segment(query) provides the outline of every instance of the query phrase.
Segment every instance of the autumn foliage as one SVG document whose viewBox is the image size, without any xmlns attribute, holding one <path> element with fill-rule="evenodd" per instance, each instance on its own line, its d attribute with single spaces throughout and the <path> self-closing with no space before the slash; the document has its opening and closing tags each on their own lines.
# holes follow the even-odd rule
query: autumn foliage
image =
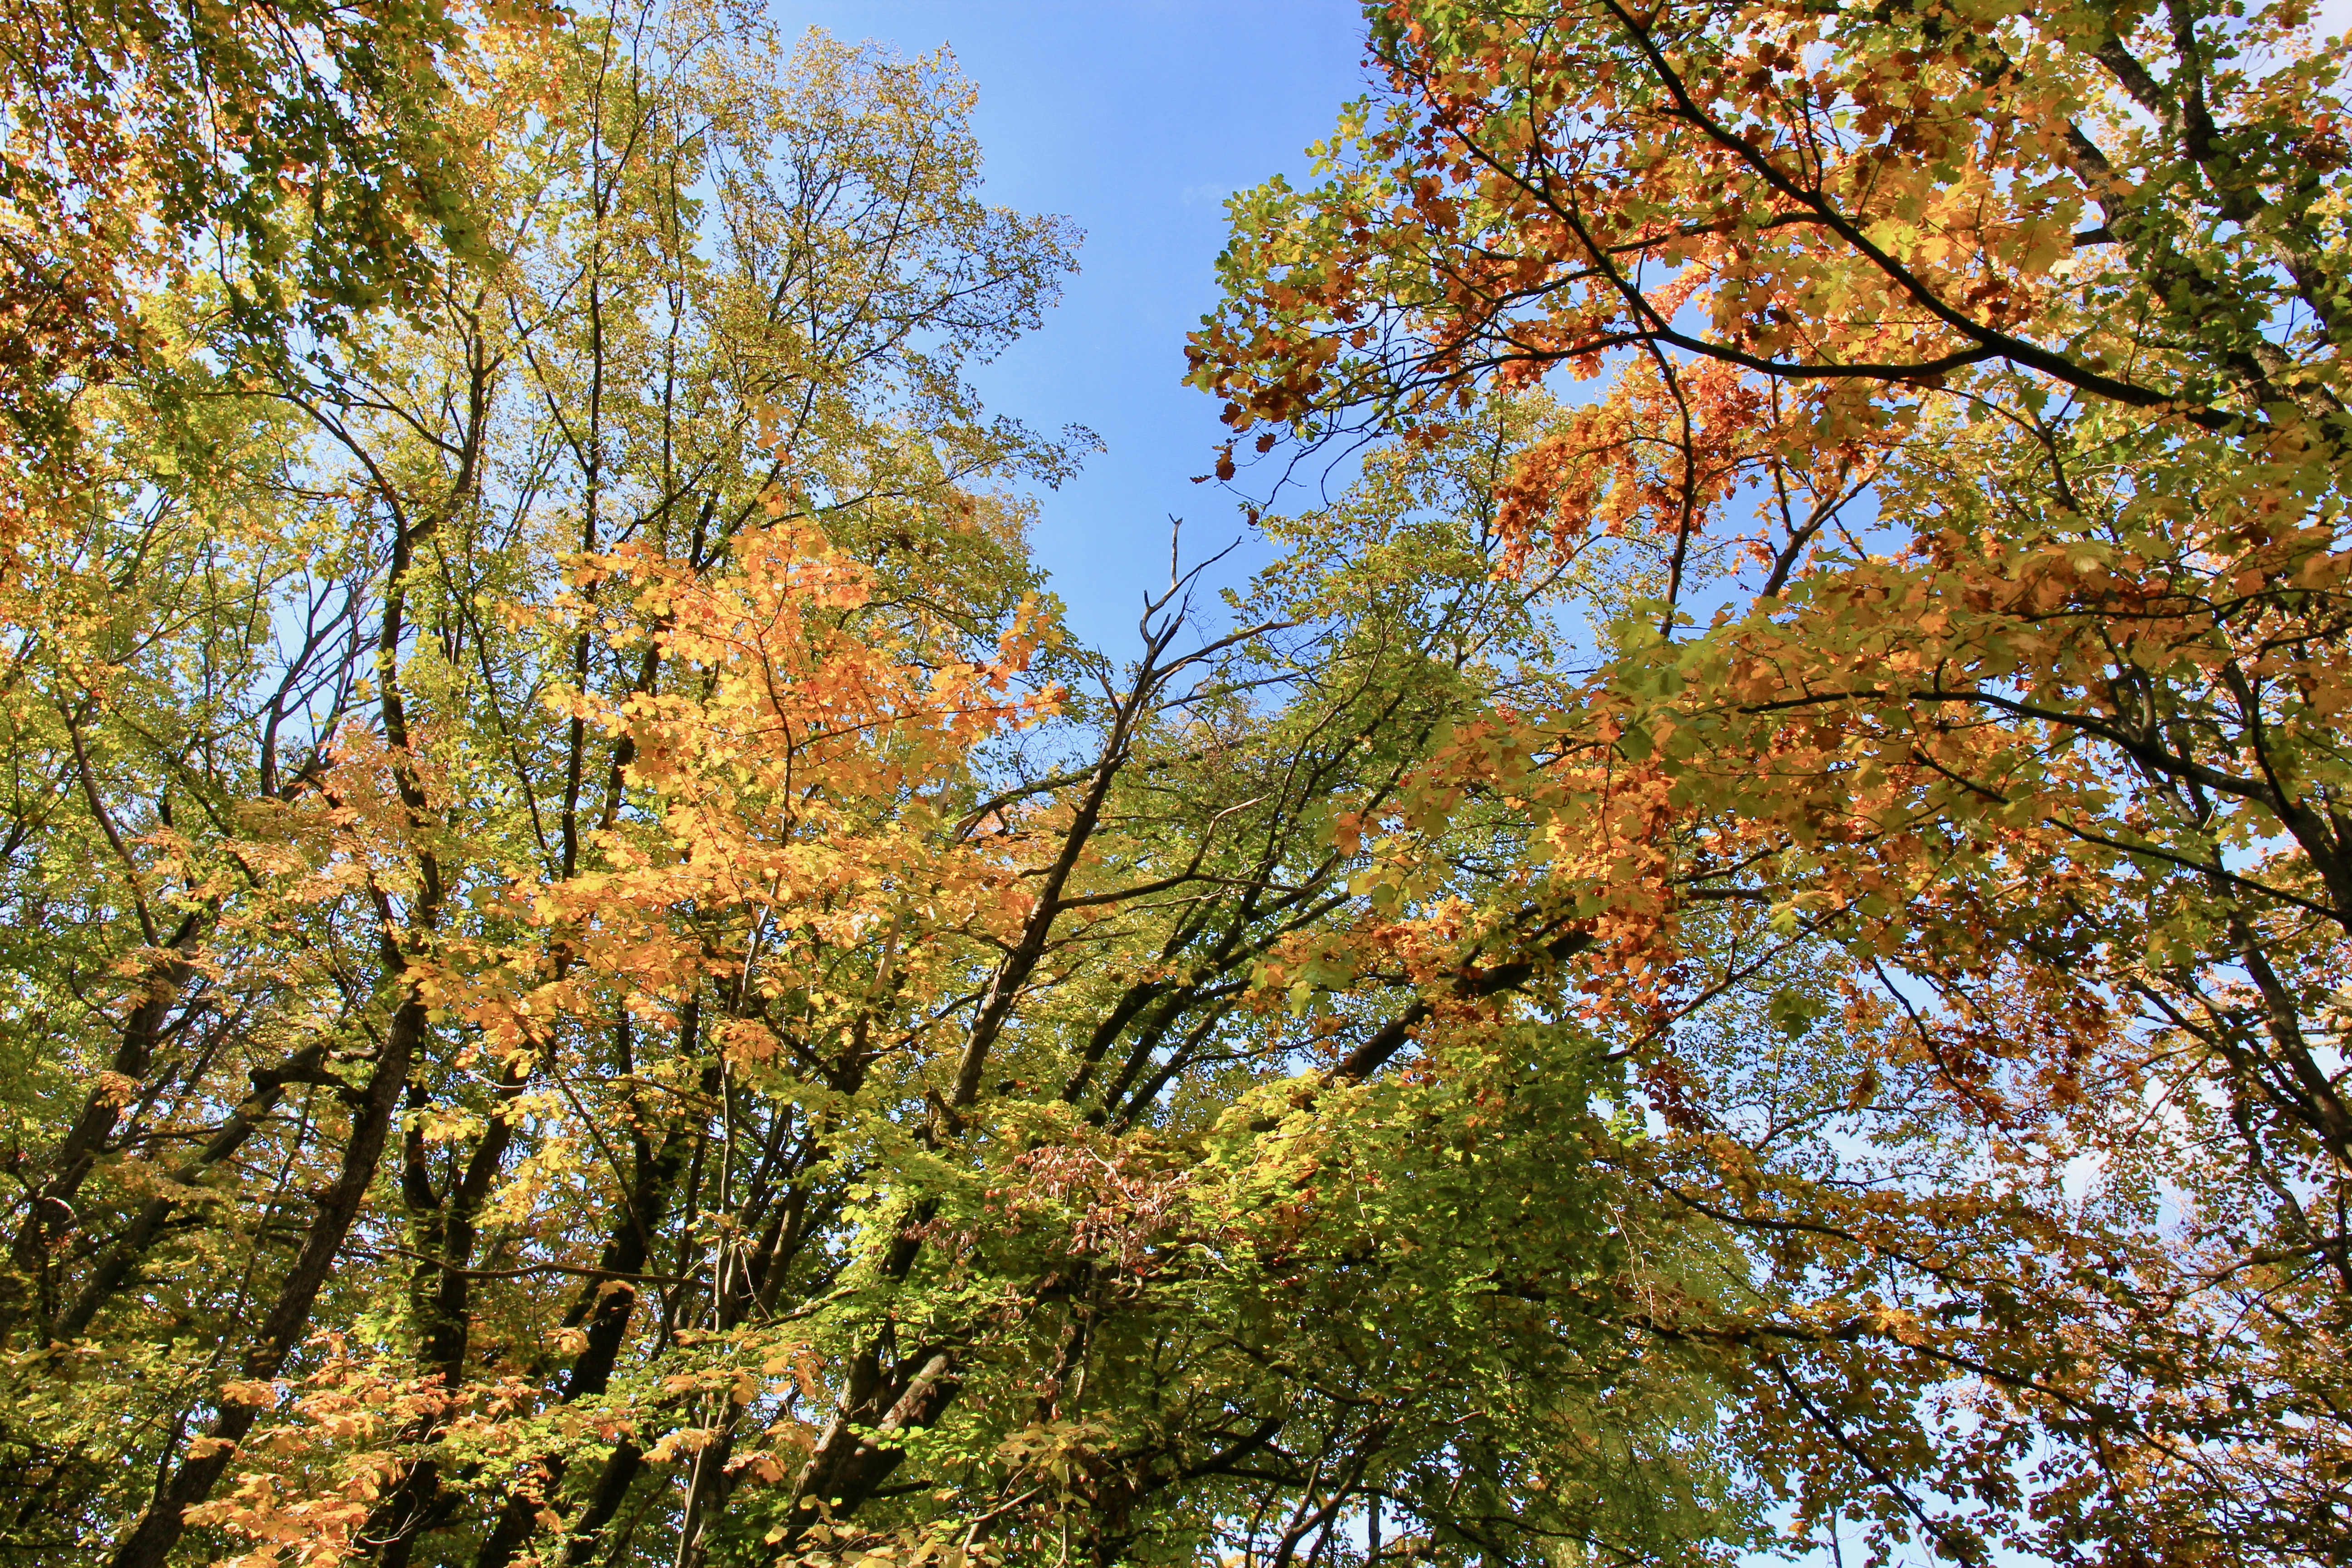
<svg viewBox="0 0 2352 1568">
<path fill-rule="evenodd" d="M 1727 1563 L 1774 1553 L 2118 1564 L 2338 1562 L 2348 1550 L 2352 1131 L 2342 1051 L 2352 867 L 2347 113 L 2338 59 L 2299 6 L 1392 5 L 1367 10 L 1370 79 L 1303 190 L 1278 181 L 1234 198 L 1223 301 L 1189 344 L 1234 435 L 1204 479 L 1238 489 L 1270 564 L 1216 585 L 1180 552 L 1127 647 L 1080 646 L 1024 542 L 1032 509 L 1090 446 L 983 410 L 968 369 L 1038 323 L 1075 258 L 1067 224 L 989 205 L 953 60 L 773 32 L 724 3 L 637 11 L 271 8 L 0 14 L 16 119 L 0 153 L 0 414 L 7 416 L 0 696 L 0 1546 L 26 1561 L 249 1564 Z"/>
<path fill-rule="evenodd" d="M 1628 6 L 1395 5 L 1372 21 L 1381 91 L 1349 113 L 1317 189 L 1265 188 L 1240 204 L 1227 305 L 1194 340 L 1195 380 L 1225 394 L 1230 423 L 1312 443 L 1371 426 L 1440 444 L 1478 399 L 1566 377 L 1596 385 L 1518 456 L 1496 495 L 1511 571 L 1612 551 L 1643 560 L 1651 593 L 1612 625 L 1592 684 L 1559 710 L 1498 716 L 1488 750 L 1445 776 L 1526 801 L 1556 892 L 1587 915 L 1652 922 L 1630 999 L 1654 1019 L 1639 1056 L 1672 1134 L 1654 1144 L 1662 1189 L 1744 1237 L 1752 1302 L 1708 1329 L 1757 1351 L 1740 1452 L 1793 1487 L 1800 1528 L 1861 1511 L 1958 1562 L 2007 1550 L 2113 1562 L 2325 1561 L 2344 1550 L 2347 1114 L 2341 1047 L 2352 847 L 2346 801 L 2347 146 L 2338 48 L 2313 37 L 2303 6 Z M 1717 1021 L 1743 990 L 1757 999 L 1747 1027 Z M 1616 825 L 1628 796 L 1653 803 L 1638 831 Z"/>
</svg>

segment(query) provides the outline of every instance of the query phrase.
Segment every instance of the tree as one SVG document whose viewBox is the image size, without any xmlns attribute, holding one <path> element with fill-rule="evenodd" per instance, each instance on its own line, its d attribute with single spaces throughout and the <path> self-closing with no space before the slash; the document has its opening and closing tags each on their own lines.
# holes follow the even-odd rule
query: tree
<svg viewBox="0 0 2352 1568">
<path fill-rule="evenodd" d="M 474 18 L 435 4 L 386 5 L 359 12 L 303 0 L 211 9 L 25 0 L 0 11 L 0 43 L 10 69 L 6 146 L 0 153 L 0 411 L 34 451 L 70 439 L 79 390 L 145 360 L 167 342 L 142 311 L 208 265 L 225 285 L 214 301 L 229 324 L 273 351 L 298 350 L 305 335 L 331 334 L 374 304 L 413 302 L 430 283 L 436 243 L 471 251 L 463 184 L 437 132 L 450 77 L 478 27 L 537 29 L 552 22 L 543 6 L 493 6 Z"/>
<path fill-rule="evenodd" d="M 1067 226 L 983 205 L 967 87 L 950 65 L 811 37 L 792 51 L 733 8 L 687 3 L 546 27 L 471 24 L 431 121 L 467 237 L 418 228 L 412 287 L 324 331 L 232 261 L 137 301 L 143 353 L 76 391 L 74 453 L 20 430 L 11 459 L 46 488 L 7 585 L 5 1066 L 9 1265 L 0 1286 L 0 1531 L 26 1555 L 283 1563 L 1190 1560 L 1223 1545 L 1288 1562 L 1373 1550 L 1444 1561 L 1720 1560 L 1750 1534 L 1759 1506 L 1720 1439 L 1732 1361 L 1664 1325 L 1723 1297 L 1742 1265 L 1728 1236 L 1660 1203 L 1624 1159 L 1644 1142 L 1617 1047 L 1562 987 L 1591 931 L 1525 877 L 1520 804 L 1445 805 L 1420 776 L 1475 747 L 1496 706 L 1563 703 L 1561 606 L 1618 591 L 1592 563 L 1502 577 L 1495 490 L 1515 451 L 1568 416 L 1517 402 L 1278 531 L 1285 561 L 1212 616 L 1178 552 L 1131 660 L 1071 646 L 1024 546 L 1019 484 L 1056 479 L 1090 437 L 1043 437 L 981 409 L 964 370 L 1034 324 L 1072 260 Z M 1392 811 L 1427 830 L 1409 864 L 1376 831 Z"/>
<path fill-rule="evenodd" d="M 1193 340 L 1194 374 L 1263 451 L 1392 433 L 1411 450 L 1444 441 L 1478 400 L 1560 375 L 1601 383 L 1516 459 L 1498 522 L 1523 572 L 1604 547 L 1652 552 L 1655 597 L 1602 628 L 1603 668 L 1572 701 L 1493 716 L 1479 742 L 1420 787 L 1526 803 L 1549 896 L 1595 924 L 1585 985 L 1642 1036 L 1637 1079 L 1670 1131 L 1641 1165 L 1653 1191 L 1735 1235 L 1751 1267 L 1732 1310 L 1684 1314 L 1663 1331 L 1742 1352 L 1735 1443 L 1745 1463 L 1797 1489 L 1800 1526 L 1859 1511 L 1958 1562 L 1988 1562 L 1997 1543 L 2064 1561 L 2333 1561 L 2346 1552 L 2343 1336 L 2352 1321 L 2342 982 L 2352 900 L 2347 763 L 2347 153 L 2340 45 L 2314 42 L 2305 5 L 1536 5 L 1474 0 L 1370 8 L 1380 93 L 1347 111 L 1316 188 L 1270 184 L 1236 199 L 1225 302 Z"/>
</svg>

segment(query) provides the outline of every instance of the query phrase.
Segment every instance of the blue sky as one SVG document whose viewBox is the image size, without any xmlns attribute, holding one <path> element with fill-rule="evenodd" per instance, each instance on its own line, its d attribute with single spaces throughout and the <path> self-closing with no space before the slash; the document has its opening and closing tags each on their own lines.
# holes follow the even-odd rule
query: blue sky
<svg viewBox="0 0 2352 1568">
<path fill-rule="evenodd" d="M 1213 550 L 1244 532 L 1232 497 L 1187 481 L 1208 468 L 1221 430 L 1209 397 L 1181 386 L 1182 337 L 1214 300 L 1212 266 L 1225 232 L 1222 197 L 1279 173 L 1304 175 L 1303 148 L 1328 133 L 1339 103 L 1361 91 L 1360 10 L 1353 0 L 773 0 L 771 11 L 789 37 L 814 24 L 846 39 L 877 38 L 913 55 L 947 42 L 981 92 L 976 121 L 987 159 L 987 199 L 1008 206 L 1067 215 L 1087 231 L 1079 274 L 1042 331 L 1017 345 L 979 379 L 994 409 L 1047 429 L 1076 422 L 1097 430 L 1108 445 L 1075 480 L 1045 497 L 1035 543 L 1081 637 L 1116 652 L 1129 648 L 1141 590 L 1165 579 L 1168 514 L 1187 518 L 1186 541 Z M 2352 0 L 2319 0 L 2319 30 L 2333 35 L 2352 25 Z"/>
<path fill-rule="evenodd" d="M 1076 422 L 1097 431 L 1107 446 L 1074 481 L 1044 495 L 1034 542 L 1080 637 L 1116 652 L 1129 649 L 1143 588 L 1166 580 L 1168 515 L 1186 517 L 1186 546 L 1221 547 L 1244 531 L 1233 498 L 1188 479 L 1209 469 L 1221 430 L 1211 398 L 1181 385 L 1183 337 L 1214 300 L 1213 264 L 1225 234 L 1223 197 L 1280 173 L 1303 177 L 1305 146 L 1328 135 L 1340 103 L 1361 91 L 1360 11 L 1353 0 L 774 0 L 771 10 L 789 38 L 813 24 L 846 39 L 877 38 L 912 55 L 948 43 L 981 93 L 975 123 L 986 157 L 986 200 L 1070 217 L 1087 232 L 1078 274 L 1044 326 L 977 378 L 993 410 L 1048 429 Z"/>
</svg>

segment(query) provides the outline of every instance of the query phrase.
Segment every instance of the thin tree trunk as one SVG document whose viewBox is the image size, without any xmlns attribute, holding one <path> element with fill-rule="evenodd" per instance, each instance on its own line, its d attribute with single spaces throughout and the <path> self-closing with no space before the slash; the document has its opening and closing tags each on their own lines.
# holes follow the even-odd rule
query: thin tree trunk
<svg viewBox="0 0 2352 1568">
<path fill-rule="evenodd" d="M 274 1379 L 304 1336 L 312 1309 L 365 1199 L 425 1026 L 425 1004 L 413 994 L 395 1013 L 345 1148 L 337 1180 L 320 1198 L 318 1215 L 309 1228 L 300 1252 L 276 1299 L 258 1342 L 239 1368 L 245 1380 Z M 258 1415 L 256 1407 L 237 1403 L 223 1408 L 113 1553 L 110 1568 L 162 1568 L 185 1529 L 184 1511 L 207 1499 Z"/>
</svg>

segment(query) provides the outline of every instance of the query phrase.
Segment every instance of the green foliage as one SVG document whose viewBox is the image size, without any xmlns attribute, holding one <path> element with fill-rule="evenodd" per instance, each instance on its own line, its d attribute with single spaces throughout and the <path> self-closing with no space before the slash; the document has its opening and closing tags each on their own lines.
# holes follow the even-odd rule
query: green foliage
<svg viewBox="0 0 2352 1568">
<path fill-rule="evenodd" d="M 1734 1290 L 1747 1268 L 1726 1235 L 1667 1218 L 1635 1171 L 1621 1058 L 1541 964 L 1481 958 L 1554 919 L 1525 896 L 1526 811 L 1415 784 L 1497 705 L 1565 702 L 1582 606 L 1622 597 L 1640 561 L 1505 574 L 1494 489 L 1560 410 L 1498 402 L 1412 459 L 1384 456 L 1329 510 L 1266 522 L 1282 558 L 1212 616 L 1173 583 L 1129 656 L 1072 646 L 1025 549 L 1024 485 L 1057 479 L 1089 437 L 1042 437 L 981 408 L 964 370 L 1034 324 L 1072 262 L 1068 226 L 982 204 L 969 89 L 950 65 L 811 36 L 793 50 L 729 9 L 687 4 L 644 17 L 454 24 L 428 130 L 467 205 L 303 306 L 302 247 L 354 245 L 331 206 L 309 221 L 216 197 L 227 250 L 134 300 L 140 353 L 71 386 L 78 440 L 11 448 L 31 505 L 7 584 L 0 1100 L 13 1182 L 0 1302 L 0 1539 L 22 1552 L 164 1562 L 1191 1562 L 1223 1552 L 1434 1562 L 1723 1561 L 1760 1529 L 1759 1503 L 1722 1442 L 1727 1363 L 1671 1323 Z"/>
<path fill-rule="evenodd" d="M 1464 409 L 1547 380 L 1570 410 L 1528 444 L 1497 486 L 1496 531 L 1521 574 L 1632 547 L 1658 563 L 1657 587 L 1601 616 L 1605 664 L 1573 699 L 1529 713 L 1497 708 L 1482 736 L 1416 782 L 1427 794 L 1524 802 L 1546 868 L 1528 893 L 1591 922 L 1586 991 L 1617 1012 L 1670 1198 L 1725 1226 L 1751 1262 L 1752 1307 L 1704 1331 L 1747 1346 L 1731 1444 L 1750 1469 L 1792 1492 L 1800 1533 L 1860 1515 L 1881 1558 L 1918 1547 L 1957 1561 L 2292 1562 L 2343 1555 L 2347 1133 L 2341 981 L 2352 919 L 2346 758 L 2347 146 L 2342 44 L 2315 38 L 2306 5 L 1548 5 L 1412 2 L 1370 12 L 1376 95 L 1347 110 L 1310 189 L 1275 183 L 1236 199 L 1223 300 L 1193 340 L 1193 378 L 1265 451 L 1378 430 L 1414 453 L 1453 439 Z"/>
</svg>

